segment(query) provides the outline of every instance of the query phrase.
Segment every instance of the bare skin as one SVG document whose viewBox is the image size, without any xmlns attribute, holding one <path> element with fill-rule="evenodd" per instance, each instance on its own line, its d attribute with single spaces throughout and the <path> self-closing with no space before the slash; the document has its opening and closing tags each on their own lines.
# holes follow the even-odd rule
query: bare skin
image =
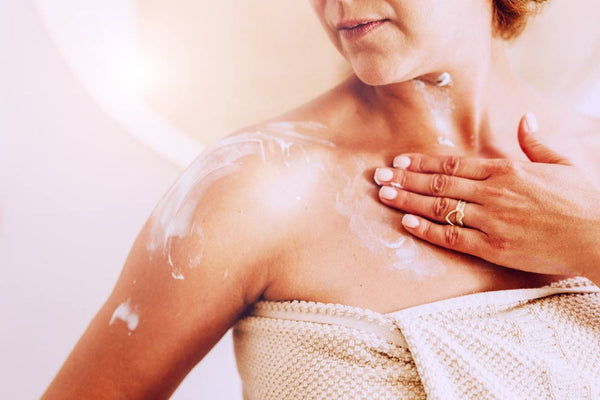
<svg viewBox="0 0 600 400">
<path fill-rule="evenodd" d="M 366 221 L 377 221 L 389 228 L 388 237 L 411 238 L 400 224 L 402 214 L 379 203 L 377 186 L 372 178 L 376 167 L 390 164 L 398 153 L 423 152 L 434 155 L 465 154 L 446 147 L 421 142 L 410 135 L 400 136 L 387 132 L 394 141 L 368 140 L 360 132 L 376 132 L 385 138 L 375 119 L 370 126 L 356 106 L 361 101 L 356 94 L 358 82 L 352 79 L 301 109 L 280 117 L 282 121 L 317 121 L 329 125 L 328 129 L 300 131 L 303 135 L 332 141 L 336 147 L 313 144 L 303 146 L 313 159 L 323 165 L 323 171 L 312 173 L 299 185 L 298 175 L 305 176 L 311 167 L 302 162 L 304 154 L 292 152 L 290 167 L 284 165 L 284 159 L 272 158 L 264 164 L 256 154 L 243 159 L 244 168 L 213 183 L 200 202 L 203 211 L 194 214 L 201 222 L 209 241 L 203 244 L 202 264 L 185 271 L 185 281 L 173 280 L 165 258 L 151 257 L 145 247 L 149 240 L 148 223 L 140 232 L 112 294 L 95 318 L 43 398 L 167 398 L 191 369 L 253 303 L 261 299 L 272 300 L 296 299 L 345 304 L 385 313 L 425 303 L 476 292 L 517 288 L 537 287 L 559 280 L 563 276 L 534 274 L 501 267 L 480 259 L 418 241 L 398 258 L 392 250 L 381 247 L 379 254 L 364 244 L 368 237 L 350 228 L 350 218 L 335 207 L 341 194 Z M 130 299 L 139 312 L 140 322 L 136 330 L 129 333 L 125 323 L 109 324 L 113 312 L 124 299 Z M 176 244 L 174 253 L 175 261 L 198 254 L 198 238 L 191 237 Z M 522 159 L 519 151 L 508 138 L 501 147 L 486 146 L 486 152 Z M 555 121 L 553 114 L 538 107 L 539 121 Z M 582 160 L 593 154 L 571 152 L 571 156 Z M 410 261 L 407 265 L 393 263 L 403 257 Z M 406 131 L 414 131 L 408 117 Z M 348 192 L 348 181 L 354 178 L 352 190 Z M 588 164 L 591 170 L 600 171 L 597 165 Z"/>
<path fill-rule="evenodd" d="M 100 310 L 46 392 L 43 399 L 167 399 L 190 370 L 255 301 L 262 300 L 307 300 L 345 304 L 385 313 L 433 301 L 483 291 L 542 286 L 563 278 L 513 270 L 418 240 L 401 228 L 401 212 L 380 203 L 373 173 L 378 166 L 390 165 L 397 154 L 463 155 L 526 160 L 515 138 L 515 125 L 526 111 L 534 111 L 548 135 L 565 154 L 600 175 L 600 166 L 593 159 L 593 149 L 576 145 L 574 138 L 597 129 L 598 123 L 564 110 L 562 106 L 548 103 L 512 76 L 505 63 L 502 47 L 491 35 L 489 27 L 491 8 L 478 0 L 455 2 L 436 1 L 435 13 L 416 12 L 425 3 L 377 0 L 363 2 L 316 0 L 311 1 L 332 40 L 353 67 L 357 75 L 304 106 L 271 121 L 318 122 L 320 127 L 307 129 L 297 124 L 296 133 L 315 140 L 309 141 L 272 131 L 272 139 L 255 134 L 249 136 L 250 151 L 241 151 L 237 143 L 230 150 L 244 155 L 220 165 L 201 165 L 211 158 L 203 155 L 187 170 L 220 171 L 224 174 L 206 184 L 200 195 L 183 197 L 180 205 L 189 211 L 189 225 L 201 229 L 190 235 L 172 235 L 164 242 L 168 251 L 151 252 L 156 221 L 167 218 L 159 205 L 138 236 L 112 294 Z M 387 22 L 372 41 L 346 43 L 334 24 L 346 17 L 385 17 Z M 427 96 L 449 100 L 453 106 L 435 123 Z M 121 320 L 112 321 L 114 314 L 125 301 L 140 320 L 134 328 Z M 443 70 L 450 72 L 454 84 L 443 89 L 432 83 Z M 263 124 L 243 131 L 270 131 Z M 453 43 L 463 43 L 462 52 L 452 52 Z M 444 140 L 440 141 L 440 127 L 445 127 Z M 190 191 L 205 180 L 201 175 Z M 470 31 L 464 30 L 464 21 L 469 20 Z"/>
<path fill-rule="evenodd" d="M 474 255 L 494 263 L 516 269 L 539 273 L 564 273 L 585 276 L 600 285 L 600 215 L 598 211 L 600 188 L 597 170 L 575 166 L 573 162 L 544 144 L 543 136 L 537 131 L 536 117 L 530 114 L 521 121 L 519 129 L 519 143 L 531 162 L 522 162 L 504 159 L 488 159 L 407 154 L 394 158 L 395 168 L 377 169 L 374 179 L 381 185 L 380 196 L 383 203 L 409 213 L 402 218 L 407 231 L 424 240 L 452 250 Z M 584 137 L 577 140 L 583 146 L 591 146 L 593 153 L 597 153 L 600 134 L 596 138 Z M 460 198 L 470 202 L 456 222 L 452 216 Z"/>
<path fill-rule="evenodd" d="M 268 300 L 299 299 L 347 304 L 383 312 L 388 312 L 428 302 L 480 291 L 536 287 L 567 277 L 563 275 L 534 274 L 501 267 L 481 259 L 431 246 L 424 241 L 417 241 L 418 265 L 425 271 L 422 277 L 411 269 L 390 269 L 383 259 L 378 262 L 377 257 L 362 249 L 351 231 L 339 229 L 339 216 L 324 211 L 309 225 L 312 233 L 303 237 L 303 245 L 298 254 L 289 251 L 290 261 L 281 264 L 281 283 L 275 281 L 264 293 Z M 355 81 L 351 79 L 329 94 L 305 108 L 283 117 L 292 120 L 303 119 L 314 120 L 320 117 L 322 122 L 331 126 L 338 122 L 331 132 L 345 132 L 345 142 L 333 151 L 336 166 L 349 165 L 342 174 L 352 174 L 352 164 L 361 158 L 371 167 L 391 164 L 394 157 L 402 153 L 424 153 L 432 155 L 464 155 L 472 153 L 429 143 L 418 143 L 420 139 L 408 134 L 400 138 L 392 132 L 387 133 L 394 139 L 386 142 L 355 134 L 358 139 L 354 144 L 346 140 L 356 131 L 381 133 L 383 129 L 374 122 L 373 127 L 365 126 L 364 113 L 349 105 L 346 113 L 340 112 L 345 96 L 352 97 Z M 557 129 L 548 134 L 556 144 L 563 142 L 563 146 L 574 159 L 591 161 L 584 164 L 599 177 L 600 168 L 593 156 L 597 150 L 586 146 L 572 146 L 573 136 L 589 134 L 597 125 L 597 121 L 573 114 L 568 115 L 569 125 L 578 120 L 580 131 L 571 129 L 568 135 L 562 134 L 563 124 L 558 125 L 552 110 L 542 103 L 536 108 L 540 121 L 546 121 L 545 126 L 553 126 Z M 514 128 L 503 137 L 496 137 L 497 144 L 485 144 L 477 155 L 488 158 L 527 159 L 520 149 Z M 402 219 L 402 213 L 378 209 L 376 204 L 366 203 L 360 212 L 375 218 L 383 218 L 393 225 Z M 373 168 L 365 170 L 357 195 L 378 196 L 378 187 L 373 188 Z M 319 190 L 323 193 L 342 191 L 339 177 L 330 176 Z M 336 254 L 321 251 L 324 238 L 330 238 L 330 247 Z M 320 204 L 310 204 L 313 211 L 327 206 L 328 202 L 321 200 Z M 401 226 L 397 226 L 398 236 L 410 236 Z M 401 131 L 411 131 L 412 121 L 407 117 L 407 127 Z M 435 269 L 439 260 L 446 269 Z M 531 97 L 523 101 L 533 104 Z M 330 109 L 329 119 L 324 118 Z M 431 260 L 431 254 L 435 254 L 435 260 Z M 515 114 L 516 122 L 520 118 Z"/>
</svg>

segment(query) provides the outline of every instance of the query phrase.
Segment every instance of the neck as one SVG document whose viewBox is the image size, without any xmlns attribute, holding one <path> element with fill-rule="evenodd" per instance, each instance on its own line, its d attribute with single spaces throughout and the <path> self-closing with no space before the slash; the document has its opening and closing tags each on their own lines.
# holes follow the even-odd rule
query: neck
<svg viewBox="0 0 600 400">
<path fill-rule="evenodd" d="M 408 81 L 384 86 L 373 86 L 361 85 L 362 94 L 368 103 L 367 108 L 383 123 L 388 134 L 384 140 L 398 141 L 398 132 L 402 132 L 401 139 L 405 144 L 407 139 L 417 149 L 420 145 L 428 147 L 437 144 L 469 154 L 479 154 L 486 143 L 495 142 L 494 132 L 506 127 L 507 122 L 511 124 L 515 138 L 520 114 L 525 112 L 522 100 L 527 97 L 523 88 L 509 67 L 506 55 L 504 42 L 494 39 L 481 50 L 468 49 L 469 54 L 465 56 L 457 55 L 458 62 Z M 497 132 L 505 136 L 508 132 Z"/>
</svg>

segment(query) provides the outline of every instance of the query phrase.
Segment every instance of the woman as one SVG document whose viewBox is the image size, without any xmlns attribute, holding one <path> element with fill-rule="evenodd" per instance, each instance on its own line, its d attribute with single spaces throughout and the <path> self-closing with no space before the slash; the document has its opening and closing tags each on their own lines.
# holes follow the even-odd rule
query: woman
<svg viewBox="0 0 600 400">
<path fill-rule="evenodd" d="M 231 135 L 201 154 L 164 196 L 140 232 L 113 291 L 53 381 L 44 398 L 167 398 L 190 370 L 234 324 L 235 345 L 246 398 L 546 398 L 598 398 L 600 347 L 598 288 L 586 279 L 566 279 L 582 273 L 598 283 L 598 255 L 588 249 L 598 242 L 596 204 L 600 196 L 595 186 L 600 182 L 599 121 L 578 115 L 546 100 L 515 78 L 505 58 L 505 41 L 519 34 L 535 1 L 490 1 L 310 0 L 332 42 L 352 66 L 355 75 L 317 99 L 282 116 Z M 548 233 L 547 218 L 539 218 L 518 200 L 536 199 L 535 210 L 548 209 L 557 232 Z M 546 144 L 580 167 L 527 163 L 527 159 L 555 161 Z M 559 346 L 573 343 L 555 334 L 566 331 L 587 348 L 582 355 Z M 588 241 L 576 248 L 564 247 L 558 235 Z M 572 190 L 561 197 L 560 188 L 567 184 L 586 195 L 583 199 Z M 543 130 L 543 143 L 531 136 L 538 121 Z M 520 122 L 520 142 L 516 137 L 517 123 L 528 110 L 534 112 Z M 566 327 L 560 312 L 569 309 Z M 397 209 L 418 215 L 401 216 Z M 565 214 L 577 223 L 564 223 Z"/>
</svg>

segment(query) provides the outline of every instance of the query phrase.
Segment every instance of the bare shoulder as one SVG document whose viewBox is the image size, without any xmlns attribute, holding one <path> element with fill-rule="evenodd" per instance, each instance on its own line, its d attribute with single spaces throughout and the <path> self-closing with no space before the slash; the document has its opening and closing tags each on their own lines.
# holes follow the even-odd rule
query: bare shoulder
<svg viewBox="0 0 600 400">
<path fill-rule="evenodd" d="M 321 138 L 324 138 L 337 143 L 343 142 L 346 128 L 353 125 L 360 113 L 359 108 L 360 99 L 358 79 L 356 76 L 351 76 L 346 79 L 334 87 L 307 102 L 272 119 L 271 122 L 302 121 L 306 123 L 316 124 L 327 129 L 312 130 Z"/>
<path fill-rule="evenodd" d="M 299 217 L 321 169 L 319 160 L 332 149 L 330 143 L 290 125 L 280 124 L 242 130 L 223 139 L 204 150 L 178 178 L 159 201 L 135 240 L 113 291 L 93 320 L 43 398 L 168 398 L 183 378 L 240 317 L 248 306 L 259 298 L 269 285 L 271 279 L 269 267 L 280 257 Z"/>
<path fill-rule="evenodd" d="M 170 266 L 172 279 L 185 280 L 187 274 L 193 274 L 198 263 L 207 263 L 206 258 L 211 254 L 216 257 L 226 254 L 231 268 L 263 268 L 271 263 L 268 257 L 276 257 L 281 243 L 290 232 L 290 224 L 285 223 L 296 218 L 300 205 L 299 199 L 305 199 L 312 191 L 323 168 L 323 161 L 335 145 L 327 140 L 320 138 L 318 132 L 323 128 L 316 123 L 298 122 L 269 122 L 242 129 L 220 140 L 204 150 L 181 175 L 161 200 L 148 221 L 148 242 L 147 249 L 150 257 L 162 260 Z M 260 293 L 252 292 L 246 298 L 247 302 L 254 300 Z M 223 252 L 216 252 L 214 248 L 220 248 Z M 242 254 L 237 250 L 247 248 Z M 256 291 L 257 285 L 253 284 L 252 288 Z"/>
<path fill-rule="evenodd" d="M 588 172 L 593 180 L 600 183 L 600 154 L 600 119 L 594 117 L 582 115 L 579 123 L 576 127 L 574 136 L 575 140 L 567 139 L 575 143 L 577 151 L 576 156 L 572 158 L 575 164 L 584 169 Z"/>
<path fill-rule="evenodd" d="M 540 112 L 542 116 L 540 130 L 546 137 L 549 143 L 571 152 L 573 157 L 578 157 L 581 153 L 585 153 L 590 149 L 589 146 L 598 148 L 600 133 L 600 119 L 589 115 L 584 114 L 562 104 L 556 104 L 549 101 Z"/>
<path fill-rule="evenodd" d="M 600 149 L 600 118 L 590 116 L 581 114 L 577 114 L 578 118 L 570 120 L 573 122 L 566 122 L 566 126 L 570 127 L 571 133 L 570 138 L 569 135 L 564 136 L 567 140 L 572 141 L 579 146 L 586 154 L 590 154 L 596 158 Z"/>
<path fill-rule="evenodd" d="M 596 150 L 600 149 L 600 118 L 587 116 L 585 118 L 584 130 L 583 128 L 581 134 L 581 138 L 586 144 L 593 145 Z"/>
</svg>

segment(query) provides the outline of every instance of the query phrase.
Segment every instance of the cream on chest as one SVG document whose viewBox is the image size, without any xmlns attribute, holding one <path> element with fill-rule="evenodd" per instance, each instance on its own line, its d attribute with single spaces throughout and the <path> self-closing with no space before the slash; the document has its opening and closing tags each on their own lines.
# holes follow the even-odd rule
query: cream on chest
<svg viewBox="0 0 600 400">
<path fill-rule="evenodd" d="M 295 245 L 288 247 L 278 271 L 279 281 L 264 294 L 268 300 L 298 299 L 346 304 L 386 311 L 390 311 L 428 302 L 475 292 L 520 287 L 534 287 L 540 283 L 539 277 L 493 265 L 483 260 L 437 247 L 413 237 L 401 227 L 402 212 L 387 207 L 377 200 L 378 187 L 372 181 L 372 172 L 379 162 L 364 158 L 353 161 L 350 167 L 339 164 L 326 165 L 327 179 L 316 184 L 321 189 L 313 196 L 307 197 L 306 211 L 300 218 Z"/>
</svg>

